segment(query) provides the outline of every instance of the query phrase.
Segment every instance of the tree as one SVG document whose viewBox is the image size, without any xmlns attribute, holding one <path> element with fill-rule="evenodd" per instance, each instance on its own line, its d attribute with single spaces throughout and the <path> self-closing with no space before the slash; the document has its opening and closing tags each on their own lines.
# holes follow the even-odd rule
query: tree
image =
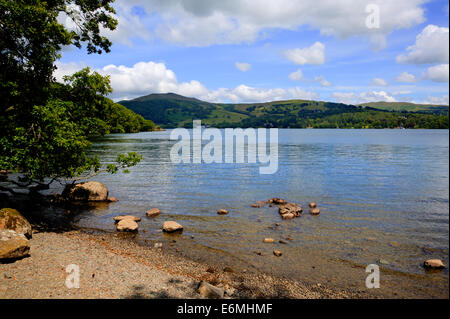
<svg viewBox="0 0 450 319">
<path fill-rule="evenodd" d="M 0 0 L 0 169 L 18 173 L 18 178 L 14 179 L 7 177 L 1 178 L 15 187 L 24 187 L 34 191 L 44 189 L 55 180 L 85 178 L 103 171 L 114 173 L 121 168 L 126 168 L 137 164 L 141 158 L 137 153 L 119 154 L 115 165 L 111 164 L 103 167 L 97 157 L 88 157 L 85 151 L 90 145 L 91 136 L 108 134 L 111 127 L 109 123 L 112 101 L 104 97 L 112 91 L 108 78 L 86 69 L 65 78 L 65 84 L 56 83 L 52 75 L 55 68 L 54 63 L 60 56 L 60 52 L 63 46 L 73 45 L 79 48 L 85 46 L 89 54 L 109 52 L 111 43 L 107 38 L 101 35 L 101 28 L 115 30 L 118 21 L 113 17 L 114 10 L 110 5 L 113 0 Z M 71 18 L 75 27 L 70 30 L 60 22 L 61 18 Z M 0 190 L 15 193 L 13 189 L 2 184 Z"/>
</svg>

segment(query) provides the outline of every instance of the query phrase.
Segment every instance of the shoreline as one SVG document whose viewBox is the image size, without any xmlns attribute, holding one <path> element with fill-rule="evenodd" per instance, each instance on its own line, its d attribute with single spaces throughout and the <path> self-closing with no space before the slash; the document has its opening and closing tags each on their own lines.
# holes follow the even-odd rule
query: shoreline
<svg viewBox="0 0 450 319">
<path fill-rule="evenodd" d="M 0 298 L 63 298 L 80 298 L 85 299 L 102 298 L 202 298 L 196 290 L 201 280 L 225 289 L 225 299 L 258 298 L 288 299 L 309 299 L 376 298 L 378 297 L 359 292 L 333 289 L 324 285 L 312 285 L 267 274 L 253 269 L 238 271 L 228 266 L 218 264 L 214 266 L 187 258 L 179 253 L 173 254 L 165 249 L 145 247 L 117 234 L 90 234 L 83 229 L 57 233 L 51 232 L 36 232 L 31 240 L 30 256 L 11 263 L 0 263 Z M 80 288 L 67 288 L 65 284 L 67 276 L 66 267 L 71 264 L 77 264 L 80 269 Z"/>
</svg>

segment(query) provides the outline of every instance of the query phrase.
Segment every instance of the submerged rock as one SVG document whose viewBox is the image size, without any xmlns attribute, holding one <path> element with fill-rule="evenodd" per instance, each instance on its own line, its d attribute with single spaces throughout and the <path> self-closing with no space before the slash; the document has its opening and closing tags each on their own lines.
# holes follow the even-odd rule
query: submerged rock
<svg viewBox="0 0 450 319">
<path fill-rule="evenodd" d="M 318 205 L 314 202 L 310 202 L 309 205 L 310 208 L 316 208 L 317 206 Z"/>
<path fill-rule="evenodd" d="M 115 197 L 112 196 L 108 198 L 108 201 L 111 202 L 118 202 L 118 199 Z"/>
<path fill-rule="evenodd" d="M 280 206 L 279 209 L 279 214 L 283 216 L 283 215 L 287 214 L 291 214 L 294 216 L 292 217 L 297 217 L 301 215 L 303 211 L 302 207 L 300 205 L 293 203 L 287 203 L 285 204 Z M 289 218 L 290 217 L 286 218 L 289 219 Z"/>
<path fill-rule="evenodd" d="M 17 210 L 10 208 L 4 208 L 0 210 L 0 229 L 11 230 L 23 235 L 29 239 L 32 237 L 32 228 L 30 224 Z"/>
<path fill-rule="evenodd" d="M 207 298 L 218 299 L 222 299 L 224 296 L 224 289 L 222 288 L 216 287 L 204 281 L 202 281 L 199 286 L 198 289 L 199 294 L 203 297 Z"/>
<path fill-rule="evenodd" d="M 287 203 L 287 201 L 283 199 L 279 198 L 271 198 L 273 199 L 269 199 L 268 203 L 270 203 L 278 205 L 283 205 Z"/>
<path fill-rule="evenodd" d="M 28 255 L 30 250 L 30 244 L 26 237 L 22 234 L 16 232 L 12 230 L 0 229 L 0 260 L 5 260 L 16 259 L 24 257 Z"/>
<path fill-rule="evenodd" d="M 149 217 L 155 217 L 159 215 L 160 215 L 161 211 L 157 208 L 153 208 L 151 209 L 146 212 L 146 216 Z"/>
<path fill-rule="evenodd" d="M 278 257 L 282 256 L 282 252 L 278 250 L 274 250 L 273 253 L 274 255 Z"/>
<path fill-rule="evenodd" d="M 320 209 L 316 208 L 314 208 L 310 210 L 310 214 L 313 215 L 319 215 L 320 213 Z"/>
<path fill-rule="evenodd" d="M 172 232 L 181 231 L 183 230 L 183 226 L 174 221 L 167 221 L 165 222 L 164 222 L 162 227 L 164 232 Z"/>
<path fill-rule="evenodd" d="M 445 268 L 445 266 L 443 262 L 439 259 L 429 259 L 431 260 L 427 260 L 424 262 L 424 266 L 425 268 L 434 269 L 440 269 Z"/>
<path fill-rule="evenodd" d="M 219 209 L 217 212 L 217 214 L 221 215 L 225 215 L 229 213 L 228 210 L 224 209 Z"/>
<path fill-rule="evenodd" d="M 108 201 L 108 190 L 105 185 L 99 182 L 94 181 L 85 182 L 76 184 L 65 185 L 66 186 L 62 194 L 64 198 L 65 198 L 71 201 Z"/>
<path fill-rule="evenodd" d="M 135 216 L 129 215 L 122 215 L 120 216 L 116 216 L 113 218 L 116 223 L 120 222 L 120 221 L 128 219 L 129 220 L 133 220 L 131 221 L 137 222 L 141 221 L 141 218 Z"/>
<path fill-rule="evenodd" d="M 116 229 L 119 231 L 126 232 L 134 232 L 138 230 L 138 224 L 133 219 L 127 218 L 129 219 L 123 219 L 119 221 L 116 225 Z"/>
</svg>

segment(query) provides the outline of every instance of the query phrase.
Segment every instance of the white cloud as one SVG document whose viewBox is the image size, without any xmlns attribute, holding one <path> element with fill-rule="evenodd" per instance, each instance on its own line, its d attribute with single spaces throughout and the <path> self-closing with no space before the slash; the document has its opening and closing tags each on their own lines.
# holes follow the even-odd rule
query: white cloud
<svg viewBox="0 0 450 319">
<path fill-rule="evenodd" d="M 113 7 L 120 8 L 119 13 L 123 11 L 128 12 L 135 6 L 143 7 L 147 14 L 144 18 L 158 37 L 166 41 L 181 45 L 192 46 L 206 46 L 216 44 L 232 44 L 253 42 L 262 37 L 266 30 L 275 29 L 295 30 L 303 26 L 320 31 L 321 34 L 345 38 L 353 36 L 365 36 L 378 46 L 383 44 L 386 36 L 396 29 L 407 28 L 422 23 L 424 19 L 424 11 L 421 6 L 426 0 L 352 0 L 330 1 L 304 0 L 230 0 L 224 1 L 188 0 L 117 0 Z M 382 22 L 379 29 L 370 29 L 364 24 L 368 14 L 364 11 L 368 3 L 375 3 L 379 5 Z"/>
<path fill-rule="evenodd" d="M 245 72 L 251 69 L 251 64 L 242 62 L 236 62 L 235 65 L 235 67 L 239 70 L 243 72 Z"/>
<path fill-rule="evenodd" d="M 319 82 L 322 87 L 328 87 L 332 86 L 332 83 L 325 79 L 324 76 L 320 75 L 321 76 L 317 76 L 314 78 L 314 82 L 315 81 Z"/>
<path fill-rule="evenodd" d="M 311 64 L 316 65 L 325 64 L 325 45 L 320 42 L 315 42 L 312 46 L 305 48 L 300 49 L 300 48 L 293 49 L 284 51 L 286 58 L 287 58 L 296 64 L 299 65 Z"/>
<path fill-rule="evenodd" d="M 288 77 L 293 81 L 299 81 L 304 79 L 303 74 L 301 69 L 298 69 L 298 70 L 291 73 L 290 73 Z"/>
<path fill-rule="evenodd" d="M 428 96 L 426 100 L 419 102 L 416 103 L 426 104 L 443 105 L 449 105 L 449 95 L 447 94 L 440 97 L 434 96 Z"/>
<path fill-rule="evenodd" d="M 370 84 L 372 86 L 388 86 L 388 84 L 384 79 L 380 78 L 376 78 L 372 79 L 372 80 Z"/>
<path fill-rule="evenodd" d="M 401 55 L 397 56 L 396 61 L 400 63 L 420 64 L 441 63 L 449 63 L 449 28 L 432 25 L 427 25 L 419 35 L 417 35 L 415 44 L 408 47 L 406 50 L 410 52 L 406 55 Z"/>
<path fill-rule="evenodd" d="M 435 82 L 440 82 L 444 83 L 449 82 L 449 64 L 441 64 L 439 65 L 433 66 L 428 68 L 426 74 L 425 73 L 425 78 Z"/>
<path fill-rule="evenodd" d="M 281 88 L 255 88 L 242 84 L 234 88 L 221 88 L 214 90 L 207 89 L 201 82 L 195 80 L 179 83 L 174 72 L 166 67 L 164 63 L 150 62 L 138 62 L 131 67 L 124 66 L 108 65 L 102 68 L 94 70 L 103 75 L 109 75 L 111 80 L 111 85 L 114 91 L 110 97 L 117 101 L 120 100 L 132 99 L 143 95 L 147 95 L 153 93 L 166 93 L 171 92 L 212 102 L 232 102 L 236 103 L 245 102 L 263 102 L 276 100 L 295 99 L 318 99 L 319 95 L 317 93 L 305 90 L 299 87 L 285 89 Z M 53 73 L 58 80 L 62 79 L 62 76 L 74 73 L 84 66 L 80 64 L 70 63 L 66 63 L 68 64 L 57 62 L 58 69 Z"/>
<path fill-rule="evenodd" d="M 407 72 L 403 72 L 397 76 L 395 80 L 398 82 L 413 83 L 417 82 L 417 80 L 415 76 L 414 75 Z"/>
<path fill-rule="evenodd" d="M 395 102 L 397 101 L 393 95 L 388 93 L 384 91 L 371 91 L 367 92 L 363 92 L 358 94 L 351 92 L 333 92 L 332 97 L 336 102 L 348 104 L 355 104 L 353 105 L 371 102 L 377 102 L 381 101 L 390 102 Z"/>
<path fill-rule="evenodd" d="M 77 63 L 73 62 L 67 63 L 55 62 L 56 70 L 54 70 L 53 75 L 56 79 L 57 81 L 62 83 L 63 81 L 63 76 L 68 75 L 70 75 L 78 71 L 79 71 L 86 66 L 85 64 L 81 63 Z"/>
</svg>

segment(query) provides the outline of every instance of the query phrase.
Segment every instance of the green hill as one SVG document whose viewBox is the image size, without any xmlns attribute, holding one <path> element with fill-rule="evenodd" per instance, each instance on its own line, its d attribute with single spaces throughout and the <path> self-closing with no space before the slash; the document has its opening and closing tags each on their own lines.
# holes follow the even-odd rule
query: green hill
<svg viewBox="0 0 450 319">
<path fill-rule="evenodd" d="M 370 107 L 383 110 L 392 111 L 419 112 L 435 114 L 448 114 L 449 106 L 443 105 L 416 104 L 412 103 L 404 102 L 371 102 L 369 103 L 359 104 L 364 107 Z"/>
<path fill-rule="evenodd" d="M 219 104 L 211 103 L 192 98 L 185 97 L 171 93 L 166 94 L 152 94 L 128 101 L 118 102 L 147 119 L 151 119 L 163 127 L 169 128 L 178 127 L 192 127 L 192 120 L 200 119 L 204 125 L 222 128 L 227 127 L 248 127 L 309 128 L 397 128 L 401 127 L 412 128 L 448 128 L 448 106 L 446 115 L 442 112 L 437 114 L 415 111 L 394 111 L 376 108 L 372 106 L 357 106 L 338 103 L 319 101 L 297 100 L 276 101 L 264 103 L 232 104 Z"/>
</svg>

